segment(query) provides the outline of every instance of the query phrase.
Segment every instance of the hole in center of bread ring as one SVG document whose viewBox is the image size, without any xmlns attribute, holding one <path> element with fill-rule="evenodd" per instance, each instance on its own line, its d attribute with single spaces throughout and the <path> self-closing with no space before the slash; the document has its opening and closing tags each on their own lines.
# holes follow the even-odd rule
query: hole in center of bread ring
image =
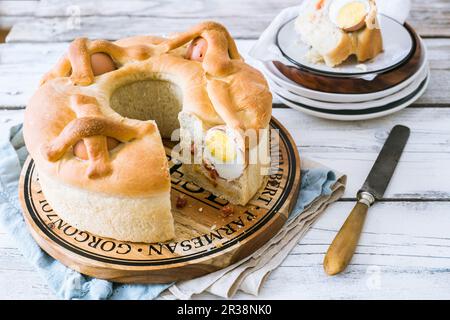
<svg viewBox="0 0 450 320">
<path fill-rule="evenodd" d="M 186 59 L 202 62 L 206 53 L 208 47 L 208 43 L 205 39 L 201 37 L 196 37 L 190 44 L 187 50 L 186 55 Z"/>
<path fill-rule="evenodd" d="M 73 155 L 83 160 L 87 160 L 89 159 L 87 151 L 85 144 L 83 140 L 79 140 L 73 147 Z M 108 150 L 111 150 L 117 147 L 120 143 L 121 142 L 116 139 L 111 137 L 107 137 L 107 146 Z"/>
<path fill-rule="evenodd" d="M 116 70 L 117 68 L 113 60 L 108 54 L 100 52 L 91 55 L 91 64 L 92 70 L 95 76 L 96 76 Z"/>
</svg>

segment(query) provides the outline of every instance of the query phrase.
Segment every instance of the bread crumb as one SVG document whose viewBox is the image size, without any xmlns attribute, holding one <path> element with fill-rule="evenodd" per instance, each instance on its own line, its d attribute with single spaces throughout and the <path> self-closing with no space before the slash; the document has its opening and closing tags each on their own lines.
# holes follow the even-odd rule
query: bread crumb
<svg viewBox="0 0 450 320">
<path fill-rule="evenodd" d="M 222 217 L 227 217 L 233 214 L 234 212 L 234 207 L 230 205 L 225 205 L 227 206 L 222 207 L 221 212 Z"/>
<path fill-rule="evenodd" d="M 176 202 L 176 208 L 180 209 L 184 208 L 187 204 L 187 201 L 183 195 L 181 195 L 177 197 Z"/>
<path fill-rule="evenodd" d="M 365 72 L 366 70 L 367 72 L 368 68 L 366 64 L 359 64 L 355 66 L 357 67 L 355 68 L 357 68 Z"/>
<path fill-rule="evenodd" d="M 306 54 L 305 58 L 310 62 L 314 64 L 316 64 L 323 63 L 324 61 L 323 56 L 316 50 L 312 48 L 306 53 Z"/>
<path fill-rule="evenodd" d="M 198 210 L 199 212 L 203 212 L 203 208 L 201 206 Z"/>
</svg>

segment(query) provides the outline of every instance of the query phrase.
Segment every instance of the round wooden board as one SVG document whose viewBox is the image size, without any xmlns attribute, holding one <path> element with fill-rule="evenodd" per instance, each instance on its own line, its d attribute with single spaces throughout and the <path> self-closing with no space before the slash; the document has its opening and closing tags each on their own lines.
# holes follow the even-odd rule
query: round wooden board
<svg viewBox="0 0 450 320">
<path fill-rule="evenodd" d="M 194 278 L 228 266 L 250 255 L 274 236 L 282 227 L 295 203 L 300 185 L 300 160 L 296 146 L 291 136 L 279 122 L 272 117 L 271 125 L 280 135 L 272 134 L 271 143 L 279 146 L 279 153 L 275 156 L 278 163 L 267 182 L 245 207 L 236 206 L 233 214 L 225 217 L 220 209 L 228 203 L 190 182 L 184 180 L 180 170 L 181 165 L 172 162 L 168 156 L 172 181 L 172 206 L 176 229 L 176 239 L 165 243 L 132 243 L 101 237 L 79 230 L 63 221 L 52 209 L 41 190 L 33 159 L 29 158 L 23 167 L 19 187 L 19 193 L 24 216 L 34 238 L 47 253 L 67 266 L 89 276 L 125 283 L 163 283 Z M 182 209 L 177 209 L 174 202 L 181 193 L 187 198 L 188 204 Z M 166 153 L 170 155 L 170 148 L 166 147 Z"/>
<path fill-rule="evenodd" d="M 416 73 L 420 68 L 423 62 L 424 56 L 420 38 L 416 32 L 409 24 L 405 23 L 406 29 L 410 32 L 413 39 L 415 48 L 408 59 L 403 64 L 392 70 L 379 74 L 374 80 L 365 80 L 361 78 L 341 77 L 336 77 L 314 73 L 305 69 L 285 65 L 281 62 L 277 61 L 272 61 L 276 68 L 285 76 L 291 80 L 309 89 L 321 92 L 343 94 L 363 94 L 376 92 L 388 89 L 404 81 Z"/>
</svg>

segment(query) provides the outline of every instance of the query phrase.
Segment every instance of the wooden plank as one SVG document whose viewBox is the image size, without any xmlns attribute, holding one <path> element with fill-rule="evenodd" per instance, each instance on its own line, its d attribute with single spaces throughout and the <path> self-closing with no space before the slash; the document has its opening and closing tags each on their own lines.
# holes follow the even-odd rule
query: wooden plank
<svg viewBox="0 0 450 320">
<path fill-rule="evenodd" d="M 0 110 L 0 126 L 5 125 L 15 125 L 23 122 L 23 120 L 24 110 Z"/>
<path fill-rule="evenodd" d="M 42 279 L 34 268 L 24 257 L 17 248 L 15 243 L 4 229 L 0 228 L 0 289 L 0 300 L 9 299 L 54 299 L 55 297 L 43 279 Z"/>
<path fill-rule="evenodd" d="M 38 82 L 41 76 L 53 66 L 61 55 L 67 50 L 67 43 L 59 43 L 21 44 L 16 43 L 0 45 L 0 108 L 23 108 L 37 87 Z M 423 107 L 431 105 L 446 106 L 450 106 L 450 92 L 448 89 L 450 86 L 450 39 L 426 39 L 425 41 L 429 52 L 431 71 L 431 82 L 426 92 L 415 104 L 415 106 Z M 249 63 L 258 66 L 256 62 L 248 58 L 247 53 L 253 44 L 254 40 L 239 40 L 237 43 L 240 51 Z"/>
<path fill-rule="evenodd" d="M 67 44 L 62 43 L 60 44 L 40 44 L 42 45 L 30 44 L 12 45 L 4 44 L 0 45 L 0 106 L 5 108 L 11 108 L 24 107 L 31 96 L 37 88 L 39 81 L 43 74 L 50 69 L 67 48 Z"/>
<path fill-rule="evenodd" d="M 428 298 L 433 297 L 443 299 L 450 297 L 448 289 L 450 284 L 450 241 L 446 228 L 450 223 L 450 215 L 447 214 L 450 203 L 379 203 L 372 208 L 367 218 L 366 224 L 353 260 L 347 272 L 337 277 L 327 277 L 322 270 L 322 260 L 330 242 L 354 204 L 348 203 L 337 203 L 330 208 L 282 264 L 288 270 L 278 269 L 279 277 L 275 273 L 267 285 L 260 298 L 264 298 L 264 291 L 271 294 L 270 288 L 275 285 L 279 288 L 287 288 L 283 295 L 296 291 L 296 298 L 306 297 L 317 298 L 381 298 L 387 299 Z M 294 282 L 290 287 L 284 287 L 276 278 L 283 278 L 283 283 Z"/>
<path fill-rule="evenodd" d="M 124 2 L 114 2 L 113 6 L 109 1 L 101 1 L 97 3 L 82 1 L 77 2 L 67 1 L 45 1 L 38 8 L 37 15 L 43 16 L 30 22 L 15 24 L 6 41 L 10 42 L 59 42 L 69 41 L 79 36 L 87 36 L 91 38 L 117 39 L 134 34 L 150 33 L 162 35 L 172 32 L 183 30 L 196 23 L 206 19 L 219 21 L 227 26 L 234 37 L 242 39 L 256 39 L 280 10 L 299 2 L 291 0 L 280 1 L 257 1 L 251 2 L 234 0 L 224 5 L 223 1 L 196 1 L 193 6 L 179 5 L 180 1 L 153 1 L 148 3 L 140 1 Z M 450 37 L 450 4 L 444 0 L 436 0 L 423 3 L 419 0 L 415 0 L 410 21 L 423 37 Z M 247 18 L 250 11 L 253 18 Z"/>
<path fill-rule="evenodd" d="M 293 137 L 302 157 L 308 157 L 336 170 L 348 174 L 348 182 L 344 198 L 353 200 L 357 191 L 365 179 L 390 129 L 396 124 L 408 125 L 412 130 L 411 137 L 385 196 L 386 199 L 398 201 L 404 199 L 434 201 L 450 200 L 450 171 L 442 169 L 450 167 L 450 145 L 448 141 L 450 134 L 448 123 L 450 116 L 450 109 L 444 108 L 410 108 L 389 117 L 361 122 L 340 122 L 317 119 L 290 109 L 274 109 L 274 115 L 286 127 Z M 0 124 L 4 118 L 8 118 L 15 123 L 21 121 L 23 111 L 2 111 L 0 115 Z"/>
<path fill-rule="evenodd" d="M 39 0 L 19 0 L 21 1 L 13 0 L 0 0 L 0 16 L 4 17 L 5 16 L 21 16 L 19 17 L 28 16 L 34 16 L 37 8 L 40 2 Z"/>
<path fill-rule="evenodd" d="M 262 31 L 267 25 L 270 19 L 256 19 L 252 20 L 237 16 L 221 17 L 211 17 L 207 16 L 192 18 L 178 17 L 174 18 L 170 17 L 125 17 L 121 16 L 105 17 L 88 16 L 79 18 L 67 18 L 63 17 L 53 18 L 36 18 L 31 22 L 15 24 L 7 38 L 7 42 L 61 42 L 70 41 L 77 37 L 85 36 L 95 39 L 104 39 L 113 40 L 137 34 L 151 34 L 163 36 L 175 32 L 188 29 L 190 27 L 205 20 L 213 20 L 225 24 L 235 39 L 256 39 Z"/>
<path fill-rule="evenodd" d="M 379 203 L 370 210 L 357 251 L 351 264 L 345 273 L 335 277 L 326 276 L 322 268 L 322 261 L 327 248 L 352 207 L 352 203 L 341 202 L 333 205 L 324 213 L 277 270 L 269 276 L 258 297 L 260 299 L 394 299 L 450 299 L 449 287 L 450 283 L 450 241 L 448 233 L 450 202 L 421 202 Z M 54 297 L 45 283 L 31 268 L 5 233 L 0 231 L 0 299 L 42 299 Z M 256 298 L 250 295 L 239 293 L 235 299 Z M 195 299 L 215 298 L 211 295 L 201 294 Z"/>
<path fill-rule="evenodd" d="M 34 15 L 39 2 L 38 0 L 30 0 L 12 1 L 8 1 L 0 0 L 0 29 L 10 29 L 14 25 L 18 23 L 30 23 Z"/>
<path fill-rule="evenodd" d="M 10 30 L 15 24 L 26 23 L 24 24 L 31 23 L 32 23 L 33 19 L 32 17 L 24 16 L 0 16 L 0 29 L 6 30 Z"/>
<path fill-rule="evenodd" d="M 450 225 L 449 202 L 441 203 L 406 202 L 398 203 L 378 203 L 370 211 L 355 255 L 348 269 L 341 275 L 330 277 L 324 273 L 322 263 L 326 250 L 354 204 L 341 202 L 332 205 L 316 223 L 285 260 L 269 277 L 261 291 L 258 299 L 348 299 L 450 299 L 450 240 L 448 236 L 448 225 Z M 250 295 L 238 294 L 237 299 L 254 298 Z M 205 298 L 214 296 L 202 295 L 197 298 Z"/>
<path fill-rule="evenodd" d="M 224 16 L 237 16 L 247 18 L 250 11 L 253 16 L 259 16 L 272 17 L 283 8 L 300 4 L 298 0 L 267 0 L 263 1 L 253 0 L 226 0 L 191 1 L 188 6 L 184 0 L 155 0 L 151 1 L 139 0 L 130 0 L 126 1 L 120 0 L 100 0 L 94 2 L 90 0 L 42 0 L 36 11 L 36 16 L 51 18 L 52 17 L 67 17 L 77 13 L 81 16 L 95 16 L 104 17 L 119 16 L 142 17 L 149 17 L 198 18 Z"/>
<path fill-rule="evenodd" d="M 418 31 L 420 35 L 427 37 L 450 37 L 450 2 L 447 0 L 430 0 L 426 1 L 420 0 L 412 0 L 412 11 L 408 20 Z"/>
<path fill-rule="evenodd" d="M 386 199 L 426 199 L 430 200 L 445 199 L 450 199 L 450 171 L 441 169 L 450 165 L 450 146 L 448 142 L 450 135 L 450 127 L 448 121 L 450 114 L 450 109 L 444 108 L 409 108 L 390 116 L 361 122 L 343 122 L 318 119 L 293 110 L 275 109 L 273 113 L 294 137 L 300 152 L 300 157 L 305 156 L 314 159 L 323 164 L 349 175 L 345 198 L 354 198 L 357 191 L 363 183 L 379 152 L 391 128 L 398 123 L 411 127 L 412 134 L 385 196 Z"/>
</svg>

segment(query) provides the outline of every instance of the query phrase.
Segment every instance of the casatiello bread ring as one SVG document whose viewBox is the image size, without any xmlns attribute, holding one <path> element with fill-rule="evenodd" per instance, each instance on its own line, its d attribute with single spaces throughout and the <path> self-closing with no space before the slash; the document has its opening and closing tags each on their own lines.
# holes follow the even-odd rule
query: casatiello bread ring
<svg viewBox="0 0 450 320">
<path fill-rule="evenodd" d="M 170 197 L 171 181 L 162 138 L 170 138 L 174 130 L 181 128 L 181 150 L 190 149 L 189 155 L 205 147 L 206 152 L 195 155 L 201 160 L 193 163 L 187 162 L 182 166 L 187 178 L 235 204 L 246 204 L 264 182 L 263 170 L 267 165 L 263 161 L 249 162 L 249 154 L 257 147 L 268 145 L 268 127 L 271 115 L 272 98 L 263 75 L 243 61 L 231 36 L 222 25 L 212 22 L 204 22 L 185 32 L 166 39 L 152 36 L 138 36 L 113 42 L 80 38 L 72 42 L 66 55 L 43 77 L 40 87 L 31 99 L 25 113 L 24 134 L 27 147 L 36 164 L 42 189 L 49 202 L 62 219 L 78 228 L 101 236 L 136 242 L 156 242 L 169 240 L 175 236 Z M 263 130 L 255 146 L 249 145 L 241 132 L 248 130 Z M 232 152 L 223 152 L 225 144 Z M 243 161 L 235 165 L 230 159 Z M 215 162 L 220 157 L 223 163 Z"/>
</svg>

